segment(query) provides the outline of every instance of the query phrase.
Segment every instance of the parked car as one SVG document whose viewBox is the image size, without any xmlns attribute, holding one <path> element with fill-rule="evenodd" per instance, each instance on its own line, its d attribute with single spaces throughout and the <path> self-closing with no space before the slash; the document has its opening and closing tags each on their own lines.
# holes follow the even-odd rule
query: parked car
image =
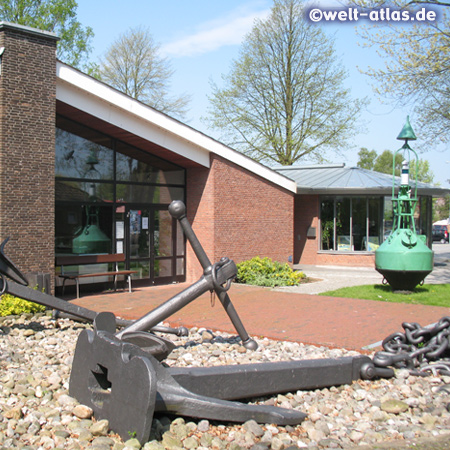
<svg viewBox="0 0 450 450">
<path fill-rule="evenodd" d="M 432 236 L 433 242 L 438 241 L 442 243 L 449 243 L 449 234 L 448 229 L 446 225 L 433 225 L 432 230 Z"/>
</svg>

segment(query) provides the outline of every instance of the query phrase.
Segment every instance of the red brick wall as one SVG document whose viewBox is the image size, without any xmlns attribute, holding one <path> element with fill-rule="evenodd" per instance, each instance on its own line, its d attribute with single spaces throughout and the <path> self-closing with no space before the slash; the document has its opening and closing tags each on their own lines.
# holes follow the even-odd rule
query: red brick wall
<svg viewBox="0 0 450 450">
<path fill-rule="evenodd" d="M 226 255 L 237 263 L 255 256 L 268 257 L 281 262 L 288 262 L 288 258 L 293 255 L 293 210 L 294 195 L 236 165 L 217 156 L 211 156 L 211 169 L 188 169 L 187 194 L 188 217 L 192 224 L 211 261 L 216 262 Z M 188 245 L 187 277 L 188 281 L 198 278 L 201 272 Z"/>
<path fill-rule="evenodd" d="M 187 201 L 186 205 L 187 209 L 187 217 L 210 260 L 213 264 L 214 252 L 214 189 L 213 185 L 214 175 L 208 168 L 189 168 L 187 172 L 186 191 Z M 187 255 L 186 274 L 186 280 L 191 282 L 199 278 L 202 273 L 202 269 L 188 242 L 186 248 Z"/>
<path fill-rule="evenodd" d="M 0 47 L 4 47 L 0 80 L 0 239 L 11 238 L 6 248 L 6 253 L 23 273 L 38 272 L 51 275 L 49 280 L 53 280 L 54 266 L 54 192 L 55 118 L 56 86 L 56 40 L 48 35 L 38 34 L 4 24 L 0 28 Z"/>
<path fill-rule="evenodd" d="M 297 195 L 295 201 L 294 251 L 294 262 L 299 264 L 318 265 L 357 266 L 373 267 L 375 263 L 375 258 L 374 254 L 334 252 L 319 252 L 320 245 L 319 212 L 320 203 L 318 195 Z M 315 227 L 316 231 L 316 238 L 307 238 L 307 232 L 309 227 Z"/>
<path fill-rule="evenodd" d="M 365 267 L 375 267 L 375 257 L 374 253 L 369 254 L 350 253 L 339 252 L 339 254 L 333 253 L 319 253 L 316 260 L 318 265 L 331 265 L 342 266 Z"/>
<path fill-rule="evenodd" d="M 237 263 L 255 256 L 268 257 L 281 262 L 288 262 L 289 256 L 293 256 L 292 238 L 293 234 L 293 208 L 294 194 L 276 186 L 250 173 L 243 168 L 230 163 L 218 157 L 214 157 L 212 163 L 215 179 L 214 187 L 215 195 L 215 235 L 216 239 L 215 254 L 215 260 L 225 255 L 231 258 Z"/>
<path fill-rule="evenodd" d="M 297 195 L 295 199 L 295 207 L 294 246 L 294 263 L 313 264 L 311 265 L 317 264 L 316 260 L 319 240 L 319 226 L 318 222 L 319 210 L 319 203 L 317 195 Z M 315 227 L 316 231 L 316 237 L 307 237 L 307 232 L 310 227 Z"/>
</svg>

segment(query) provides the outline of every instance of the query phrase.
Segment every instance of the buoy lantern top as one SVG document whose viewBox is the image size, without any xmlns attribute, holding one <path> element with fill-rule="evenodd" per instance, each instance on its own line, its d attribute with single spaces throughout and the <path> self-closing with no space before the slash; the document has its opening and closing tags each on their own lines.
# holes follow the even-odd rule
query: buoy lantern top
<svg viewBox="0 0 450 450">
<path fill-rule="evenodd" d="M 397 140 L 406 140 L 404 141 L 411 140 L 415 140 L 417 139 L 415 134 L 409 121 L 409 116 L 407 116 L 406 122 L 397 138 Z"/>
</svg>

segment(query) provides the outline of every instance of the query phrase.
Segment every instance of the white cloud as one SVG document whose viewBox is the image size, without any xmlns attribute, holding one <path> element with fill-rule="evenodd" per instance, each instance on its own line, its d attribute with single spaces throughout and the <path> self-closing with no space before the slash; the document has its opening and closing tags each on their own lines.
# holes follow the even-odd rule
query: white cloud
<svg viewBox="0 0 450 450">
<path fill-rule="evenodd" d="M 271 11 L 267 9 L 251 12 L 240 9 L 234 11 L 227 17 L 207 22 L 201 25 L 197 31 L 192 34 L 184 36 L 174 41 L 161 45 L 161 53 L 170 57 L 176 57 L 191 56 L 203 54 L 217 50 L 222 47 L 232 45 L 239 45 L 242 41 L 245 35 L 252 30 L 255 19 L 265 19 Z"/>
</svg>

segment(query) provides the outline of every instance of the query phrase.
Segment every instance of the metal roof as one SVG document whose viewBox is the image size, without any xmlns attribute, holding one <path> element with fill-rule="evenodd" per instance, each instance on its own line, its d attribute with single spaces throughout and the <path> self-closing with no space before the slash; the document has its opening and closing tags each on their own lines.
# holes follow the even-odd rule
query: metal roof
<svg viewBox="0 0 450 450">
<path fill-rule="evenodd" d="M 331 164 L 329 165 L 287 166 L 279 166 L 273 169 L 296 182 L 298 194 L 370 194 L 391 195 L 393 178 L 392 175 L 377 172 L 356 167 L 346 167 L 345 164 Z M 418 182 L 417 184 L 418 194 L 427 195 L 438 197 L 448 194 L 450 190 L 426 183 Z M 400 186 L 400 177 L 395 177 L 395 187 Z M 411 186 L 415 186 L 414 180 L 410 180 Z"/>
</svg>

